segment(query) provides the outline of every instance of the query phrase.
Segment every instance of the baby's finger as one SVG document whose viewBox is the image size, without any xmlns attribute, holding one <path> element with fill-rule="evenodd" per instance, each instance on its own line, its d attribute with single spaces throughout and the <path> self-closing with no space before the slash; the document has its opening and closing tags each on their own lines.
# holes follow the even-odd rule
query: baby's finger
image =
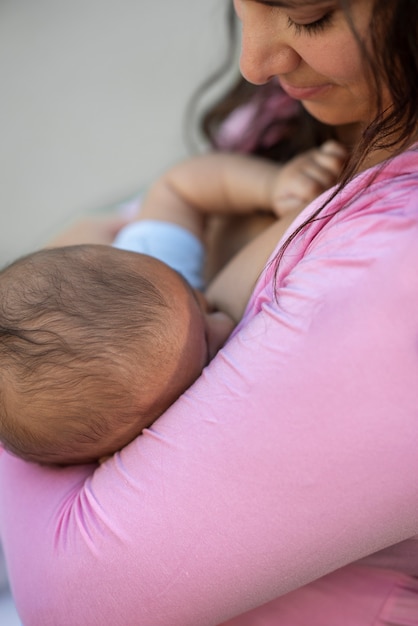
<svg viewBox="0 0 418 626">
<path fill-rule="evenodd" d="M 348 152 L 345 146 L 334 140 L 328 140 L 320 146 L 319 150 L 323 153 L 333 155 L 342 159 L 346 159 L 348 155 Z"/>
<path fill-rule="evenodd" d="M 292 211 L 301 210 L 325 190 L 325 186 L 313 176 L 300 172 L 298 176 L 293 179 L 292 186 L 288 186 L 286 191 L 282 190 L 273 198 L 273 211 L 280 217 Z"/>
<path fill-rule="evenodd" d="M 339 176 L 344 166 L 347 157 L 347 153 L 345 149 L 334 141 L 324 143 L 320 148 L 313 151 L 311 156 L 314 163 L 319 167 L 327 171 L 335 177 Z"/>
<path fill-rule="evenodd" d="M 317 150 L 308 163 L 306 163 L 301 173 L 306 177 L 311 179 L 314 181 L 324 189 L 325 189 L 335 184 L 343 168 L 343 163 L 336 157 L 328 155 L 322 154 Z"/>
<path fill-rule="evenodd" d="M 303 189 L 303 196 L 309 201 L 311 201 L 333 185 L 336 180 L 335 176 L 331 175 L 328 171 L 318 168 L 306 173 L 304 177 Z"/>
<path fill-rule="evenodd" d="M 336 182 L 338 174 L 320 164 L 313 158 L 303 167 L 300 173 L 300 180 L 299 184 L 304 197 L 309 196 L 321 194 L 326 189 L 332 186 Z"/>
<path fill-rule="evenodd" d="M 300 196 L 292 195 L 276 198 L 276 204 L 275 208 L 279 217 L 286 215 L 293 212 L 298 212 L 305 208 L 314 197 L 310 198 L 303 198 Z"/>
</svg>

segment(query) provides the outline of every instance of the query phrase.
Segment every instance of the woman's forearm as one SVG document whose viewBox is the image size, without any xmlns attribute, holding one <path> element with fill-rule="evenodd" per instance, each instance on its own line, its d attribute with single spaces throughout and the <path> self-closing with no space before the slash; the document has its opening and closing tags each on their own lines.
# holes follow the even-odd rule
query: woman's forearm
<svg viewBox="0 0 418 626">
<path fill-rule="evenodd" d="M 209 285 L 206 291 L 206 295 L 210 304 L 216 309 L 226 312 L 236 323 L 241 319 L 257 280 L 276 246 L 296 217 L 297 211 L 276 221 L 255 239 L 248 244 L 220 271 Z"/>
</svg>

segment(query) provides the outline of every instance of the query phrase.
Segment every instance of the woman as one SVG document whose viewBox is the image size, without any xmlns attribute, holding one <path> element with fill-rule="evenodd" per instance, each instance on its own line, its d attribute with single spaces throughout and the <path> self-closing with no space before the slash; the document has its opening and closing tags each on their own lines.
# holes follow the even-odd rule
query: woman
<svg viewBox="0 0 418 626">
<path fill-rule="evenodd" d="M 259 85 L 274 78 L 319 121 L 339 127 L 340 141 L 357 144 L 341 188 L 318 199 L 299 217 L 291 238 L 277 251 L 257 285 L 239 328 L 195 384 L 145 433 L 103 465 L 56 469 L 27 464 L 4 453 L 0 456 L 0 523 L 14 596 L 24 625 L 127 624 L 179 626 L 276 624 L 283 626 L 355 626 L 416 623 L 418 614 L 418 463 L 417 321 L 418 154 L 416 150 L 418 107 L 417 5 L 415 0 L 289 0 L 276 2 L 234 0 L 243 30 L 241 69 L 247 79 Z"/>
</svg>

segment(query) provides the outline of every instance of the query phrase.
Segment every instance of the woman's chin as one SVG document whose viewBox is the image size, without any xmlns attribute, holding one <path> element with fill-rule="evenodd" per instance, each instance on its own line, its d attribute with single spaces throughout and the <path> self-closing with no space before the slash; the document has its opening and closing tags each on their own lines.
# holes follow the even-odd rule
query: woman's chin
<svg viewBox="0 0 418 626">
<path fill-rule="evenodd" d="M 305 100 L 301 102 L 306 111 L 313 117 L 321 123 L 331 126 L 352 126 L 354 127 L 362 125 L 364 123 L 363 119 L 364 115 L 356 114 L 356 111 L 347 107 L 338 107 L 333 103 Z"/>
</svg>

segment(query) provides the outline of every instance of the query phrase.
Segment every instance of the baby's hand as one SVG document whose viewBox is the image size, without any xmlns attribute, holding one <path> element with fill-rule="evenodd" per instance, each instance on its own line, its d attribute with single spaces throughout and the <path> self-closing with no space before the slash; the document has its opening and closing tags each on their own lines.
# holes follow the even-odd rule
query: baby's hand
<svg viewBox="0 0 418 626">
<path fill-rule="evenodd" d="M 326 142 L 319 148 L 310 150 L 294 158 L 282 167 L 272 183 L 271 190 L 272 201 L 271 206 L 275 214 L 281 217 L 288 213 L 301 210 L 324 191 L 335 184 L 342 170 L 347 157 L 347 152 L 343 145 L 331 140 Z"/>
</svg>

